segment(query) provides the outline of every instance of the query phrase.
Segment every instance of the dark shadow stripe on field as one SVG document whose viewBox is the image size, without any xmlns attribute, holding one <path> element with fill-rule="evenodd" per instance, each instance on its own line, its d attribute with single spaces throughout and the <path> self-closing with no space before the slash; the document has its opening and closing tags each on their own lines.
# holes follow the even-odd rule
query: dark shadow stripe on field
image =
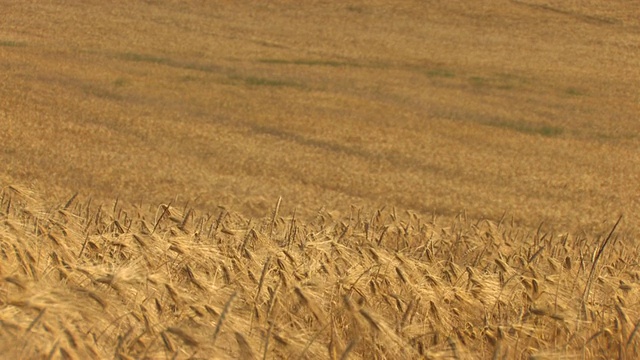
<svg viewBox="0 0 640 360">
<path fill-rule="evenodd" d="M 251 124 L 251 129 L 256 133 L 270 135 L 284 140 L 291 141 L 304 146 L 308 146 L 326 150 L 331 152 L 342 153 L 353 156 L 366 158 L 370 158 L 372 154 L 365 150 L 354 148 L 333 142 L 309 138 L 299 134 L 282 130 L 274 127 L 270 127 L 262 125 Z"/>
<path fill-rule="evenodd" d="M 116 58 L 127 61 L 136 62 L 152 63 L 153 64 L 163 65 L 175 68 L 199 71 L 208 73 L 217 72 L 223 72 L 223 67 L 217 65 L 202 63 L 175 60 L 167 57 L 145 54 L 128 52 L 124 53 L 120 53 L 115 55 Z"/>
<path fill-rule="evenodd" d="M 26 42 L 18 41 L 4 40 L 0 40 L 0 47 L 27 47 Z"/>
<path fill-rule="evenodd" d="M 581 21 L 592 24 L 601 25 L 619 25 L 623 22 L 621 20 L 614 18 L 587 14 L 581 13 L 575 11 L 567 10 L 556 7 L 543 3 L 539 4 L 518 0 L 511 0 L 513 3 L 535 9 L 549 12 L 570 17 L 575 19 Z"/>
<path fill-rule="evenodd" d="M 315 59 L 297 59 L 289 60 L 285 59 L 267 58 L 259 59 L 258 62 L 267 64 L 286 65 L 316 66 L 343 67 L 361 67 L 364 66 L 356 62 L 350 61 L 327 60 Z"/>
<path fill-rule="evenodd" d="M 559 137 L 565 133 L 565 129 L 561 126 L 554 125 L 547 123 L 538 123 L 518 118 L 507 118 L 505 117 L 461 110 L 456 110 L 449 108 L 433 109 L 432 114 L 436 117 L 453 121 L 466 122 L 508 130 L 530 135 L 540 135 L 546 137 Z"/>
<path fill-rule="evenodd" d="M 343 154 L 364 159 L 370 162 L 381 163 L 386 163 L 399 170 L 410 171 L 417 171 L 431 173 L 446 174 L 449 176 L 457 175 L 451 173 L 451 171 L 436 165 L 422 163 L 413 158 L 390 152 L 378 153 L 363 149 L 345 145 L 340 143 L 317 139 L 309 138 L 297 133 L 289 132 L 273 127 L 255 124 L 248 124 L 253 132 L 272 136 L 307 147 L 312 147 L 330 152 Z"/>
</svg>

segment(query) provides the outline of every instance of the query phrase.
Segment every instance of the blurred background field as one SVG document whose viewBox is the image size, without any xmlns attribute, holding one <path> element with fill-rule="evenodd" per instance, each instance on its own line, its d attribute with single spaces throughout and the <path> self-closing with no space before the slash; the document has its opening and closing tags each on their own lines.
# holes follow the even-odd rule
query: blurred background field
<svg viewBox="0 0 640 360">
<path fill-rule="evenodd" d="M 497 219 L 505 212 L 521 225 L 538 227 L 539 223 L 579 232 L 626 214 L 626 229 L 638 227 L 639 108 L 640 63 L 638 6 L 627 2 L 593 1 L 585 5 L 532 1 L 484 1 L 458 5 L 445 1 L 413 2 L 217 2 L 186 1 L 84 2 L 4 2 L 0 41 L 0 105 L 3 175 L 14 182 L 34 186 L 53 202 L 76 193 L 105 203 L 117 198 L 132 204 L 156 204 L 174 199 L 206 210 L 221 204 L 251 216 L 265 216 L 280 195 L 284 211 L 312 214 L 322 207 L 344 213 L 352 206 L 375 208 L 389 206 L 448 217 L 465 210 L 469 216 Z"/>
</svg>

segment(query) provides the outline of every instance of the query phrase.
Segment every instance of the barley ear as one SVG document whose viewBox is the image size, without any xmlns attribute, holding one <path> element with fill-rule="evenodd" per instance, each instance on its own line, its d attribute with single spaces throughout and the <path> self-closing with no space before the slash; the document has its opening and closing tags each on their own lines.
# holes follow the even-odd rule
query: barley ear
<svg viewBox="0 0 640 360">
<path fill-rule="evenodd" d="M 212 341 L 211 346 L 213 346 L 214 345 L 216 341 L 222 325 L 223 324 L 228 313 L 231 307 L 231 305 L 237 294 L 237 292 L 234 292 L 230 297 L 226 303 L 224 308 L 216 325 L 213 336 L 212 337 Z"/>
<path fill-rule="evenodd" d="M 616 222 L 611 230 L 609 234 L 602 243 L 594 259 L 587 281 L 582 297 L 582 316 L 583 320 L 586 320 L 586 305 L 590 294 L 590 290 L 594 274 L 596 268 L 599 260 L 605 248 L 611 239 L 614 232 L 624 216 L 621 215 Z"/>
<path fill-rule="evenodd" d="M 269 238 L 271 239 L 273 237 L 273 233 L 275 228 L 275 223 L 278 216 L 279 211 L 282 199 L 282 197 L 279 197 L 278 199 L 272 215 L 272 218 L 270 228 L 270 234 Z"/>
</svg>

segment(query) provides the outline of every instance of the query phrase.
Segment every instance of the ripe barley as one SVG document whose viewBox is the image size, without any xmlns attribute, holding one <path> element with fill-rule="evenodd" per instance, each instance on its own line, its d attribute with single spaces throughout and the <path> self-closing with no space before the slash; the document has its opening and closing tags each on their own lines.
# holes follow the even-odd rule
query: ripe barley
<svg viewBox="0 0 640 360">
<path fill-rule="evenodd" d="M 169 333 L 173 334 L 177 336 L 187 345 L 193 347 L 197 347 L 199 346 L 199 342 L 192 337 L 192 336 L 188 334 L 183 330 L 179 328 L 175 327 L 170 327 L 165 330 L 165 331 Z"/>
<path fill-rule="evenodd" d="M 78 341 L 76 338 L 76 337 L 73 332 L 68 329 L 68 328 L 63 326 L 63 333 L 64 333 L 67 340 L 67 341 L 72 348 L 77 349 L 78 347 Z"/>
<path fill-rule="evenodd" d="M 254 353 L 250 345 L 245 338 L 241 333 L 236 331 L 234 334 L 239 347 L 239 354 L 241 359 L 253 360 L 255 357 Z"/>
<path fill-rule="evenodd" d="M 258 299 L 262 290 L 263 283 L 270 264 L 270 257 L 269 255 L 266 259 L 262 269 L 258 286 L 254 300 Z"/>
<path fill-rule="evenodd" d="M 212 346 L 216 343 L 217 337 L 224 322 L 231 308 L 231 305 L 237 294 L 235 291 L 229 298 L 227 301 L 219 318 L 213 333 L 211 346 Z"/>
<path fill-rule="evenodd" d="M 169 353 L 175 353 L 175 347 L 172 341 L 167 335 L 165 332 L 161 332 L 160 335 L 162 340 L 165 347 Z"/>
<path fill-rule="evenodd" d="M 364 309 L 360 309 L 359 312 L 366 321 L 375 332 L 379 332 L 381 330 L 379 325 L 377 321 L 373 318 L 369 312 Z"/>
<path fill-rule="evenodd" d="M 507 223 L 464 223 L 461 217 L 443 231 L 437 224 L 414 217 L 407 219 L 381 211 L 373 215 L 357 214 L 344 218 L 319 217 L 308 224 L 299 216 L 290 222 L 274 212 L 264 219 L 249 221 L 225 209 L 218 219 L 162 206 L 156 214 L 125 210 L 121 205 L 114 212 L 89 209 L 76 198 L 67 209 L 22 212 L 22 200 L 12 202 L 10 213 L 0 213 L 0 305 L 0 326 L 9 340 L 3 351 L 19 339 L 30 350 L 27 357 L 128 358 L 184 357 L 190 350 L 202 357 L 225 356 L 257 357 L 402 358 L 437 357 L 481 358 L 522 356 L 562 358 L 577 354 L 585 357 L 605 353 L 616 357 L 635 358 L 637 354 L 640 297 L 633 290 L 640 277 L 636 259 L 640 257 L 640 250 L 632 241 L 555 237 L 541 233 L 530 237 Z M 145 217 L 152 220 L 152 229 L 145 230 Z M 586 312 L 589 322 L 577 320 Z M 225 229 L 233 229 L 234 235 L 225 234 Z"/>
</svg>

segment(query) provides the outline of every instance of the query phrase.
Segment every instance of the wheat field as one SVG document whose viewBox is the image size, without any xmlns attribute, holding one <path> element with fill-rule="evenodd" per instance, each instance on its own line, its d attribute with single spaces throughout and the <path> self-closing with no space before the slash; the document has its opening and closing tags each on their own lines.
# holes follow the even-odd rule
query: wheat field
<svg viewBox="0 0 640 360">
<path fill-rule="evenodd" d="M 25 359 L 628 359 L 638 358 L 639 298 L 640 150 L 640 6 L 628 1 L 483 0 L 470 2 L 432 1 L 202 1 L 198 0 L 84 1 L 0 1 L 0 358 Z"/>
<path fill-rule="evenodd" d="M 524 231 L 505 221 L 473 220 L 462 217 L 445 227 L 409 212 L 382 209 L 369 214 L 357 211 L 342 219 L 320 211 L 312 222 L 300 223 L 294 215 L 282 216 L 276 203 L 271 217 L 252 221 L 221 208 L 217 214 L 200 214 L 191 209 L 162 204 L 154 212 L 119 207 L 104 208 L 72 199 L 53 208 L 45 208 L 26 190 L 10 186 L 2 192 L 1 269 L 0 318 L 3 356 L 8 358 L 229 359 L 287 358 L 338 359 L 604 358 L 636 358 L 638 354 L 638 256 L 638 245 L 615 235 L 616 222 L 609 233 L 596 238 Z"/>
</svg>

